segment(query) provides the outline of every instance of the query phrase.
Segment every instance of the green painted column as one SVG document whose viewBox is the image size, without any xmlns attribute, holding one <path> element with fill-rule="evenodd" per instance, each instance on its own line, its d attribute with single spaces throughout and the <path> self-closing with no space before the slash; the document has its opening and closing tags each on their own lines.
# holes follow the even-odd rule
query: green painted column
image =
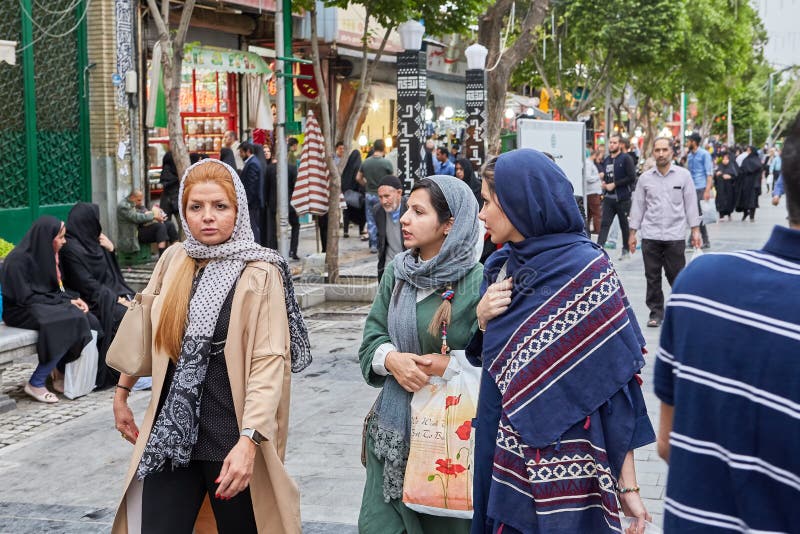
<svg viewBox="0 0 800 534">
<path fill-rule="evenodd" d="M 80 196 L 82 200 L 88 202 L 92 202 L 92 189 L 90 147 L 89 98 L 89 91 L 87 74 L 88 58 L 88 37 L 87 22 L 85 17 L 81 21 L 81 15 L 85 13 L 87 0 L 82 0 L 76 9 L 77 37 L 78 73 L 79 136 L 81 155 L 81 192 Z"/>
<path fill-rule="evenodd" d="M 26 171 L 27 175 L 29 204 L 32 221 L 39 216 L 39 177 L 38 161 L 36 151 L 37 144 L 35 86 L 34 57 L 33 32 L 32 21 L 25 13 L 32 13 L 32 0 L 20 0 L 20 7 L 24 10 L 21 17 L 22 31 L 22 47 L 24 47 L 22 58 L 23 74 L 26 157 Z"/>
<path fill-rule="evenodd" d="M 294 112 L 294 78 L 286 76 L 283 81 L 285 85 L 286 121 L 286 135 L 292 135 L 301 133 L 300 123 L 295 121 Z M 281 0 L 283 5 L 284 50 L 281 52 L 284 57 L 289 58 L 294 57 L 292 44 L 293 38 L 293 30 L 292 9 L 291 0 Z M 287 68 L 293 70 L 293 64 L 286 62 Z"/>
</svg>

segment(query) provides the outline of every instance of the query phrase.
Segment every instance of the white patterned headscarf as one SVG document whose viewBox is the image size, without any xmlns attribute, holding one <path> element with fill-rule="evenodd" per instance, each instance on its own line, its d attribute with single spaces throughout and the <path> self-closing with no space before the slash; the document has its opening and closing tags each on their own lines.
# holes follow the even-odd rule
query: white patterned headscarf
<svg viewBox="0 0 800 534">
<path fill-rule="evenodd" d="M 310 364 L 312 359 L 306 326 L 295 297 L 292 278 L 286 260 L 275 251 L 265 248 L 254 242 L 250 222 L 245 189 L 234 169 L 219 160 L 206 159 L 191 165 L 184 173 L 179 190 L 179 204 L 182 227 L 187 238 L 183 245 L 189 257 L 200 260 L 210 260 L 204 269 L 189 303 L 188 322 L 172 382 L 166 399 L 148 440 L 137 471 L 138 478 L 142 479 L 150 473 L 160 471 L 169 458 L 173 468 L 188 465 L 198 435 L 201 394 L 210 357 L 211 342 L 219 315 L 224 302 L 248 262 L 265 261 L 276 265 L 281 271 L 290 332 L 291 372 L 300 372 Z M 238 206 L 235 226 L 231 237 L 222 244 L 206 245 L 198 241 L 192 234 L 187 223 L 183 205 L 185 179 L 194 169 L 209 165 L 222 165 L 230 173 L 235 189 Z"/>
</svg>

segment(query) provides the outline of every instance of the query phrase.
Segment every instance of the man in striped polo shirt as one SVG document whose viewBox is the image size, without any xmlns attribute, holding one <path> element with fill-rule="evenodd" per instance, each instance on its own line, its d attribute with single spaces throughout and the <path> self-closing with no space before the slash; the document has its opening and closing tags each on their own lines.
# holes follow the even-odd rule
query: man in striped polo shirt
<svg viewBox="0 0 800 534">
<path fill-rule="evenodd" d="M 693 262 L 677 278 L 666 311 L 655 369 L 655 392 L 662 402 L 658 444 L 659 454 L 670 463 L 665 505 L 664 530 L 668 533 L 703 532 L 800 532 L 800 118 L 798 114 L 785 145 L 783 164 L 790 228 L 776 227 L 762 250 L 704 255 Z"/>
</svg>

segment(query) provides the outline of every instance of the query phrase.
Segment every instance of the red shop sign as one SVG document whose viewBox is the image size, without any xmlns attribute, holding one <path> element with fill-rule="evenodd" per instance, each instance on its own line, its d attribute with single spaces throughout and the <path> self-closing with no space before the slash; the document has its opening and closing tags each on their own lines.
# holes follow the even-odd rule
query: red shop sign
<svg viewBox="0 0 800 534">
<path fill-rule="evenodd" d="M 314 78 L 313 65 L 303 64 L 299 64 L 299 74 L 302 75 L 311 76 L 311 79 L 297 79 L 296 83 L 299 93 L 310 99 L 314 99 L 318 97 L 319 91 L 316 79 Z"/>
</svg>

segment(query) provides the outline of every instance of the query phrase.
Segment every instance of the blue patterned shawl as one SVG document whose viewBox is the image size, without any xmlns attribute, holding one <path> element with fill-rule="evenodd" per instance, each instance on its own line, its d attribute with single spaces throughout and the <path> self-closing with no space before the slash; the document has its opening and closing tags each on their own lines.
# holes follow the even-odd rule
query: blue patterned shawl
<svg viewBox="0 0 800 534">
<path fill-rule="evenodd" d="M 526 238 L 521 242 L 507 244 L 487 260 L 484 286 L 495 281 L 502 266 L 513 280 L 512 302 L 506 312 L 488 323 L 483 343 L 483 366 L 493 378 L 502 397 L 500 424 L 497 436 L 488 509 L 491 518 L 525 532 L 598 532 L 619 529 L 615 484 L 635 426 L 635 416 L 626 402 L 609 427 L 610 404 L 601 413 L 600 408 L 621 391 L 631 399 L 626 386 L 643 365 L 644 340 L 619 280 L 605 253 L 587 238 L 571 184 L 557 166 L 539 151 L 523 149 L 501 155 L 495 166 L 496 193 L 499 203 L 514 226 Z"/>
</svg>

